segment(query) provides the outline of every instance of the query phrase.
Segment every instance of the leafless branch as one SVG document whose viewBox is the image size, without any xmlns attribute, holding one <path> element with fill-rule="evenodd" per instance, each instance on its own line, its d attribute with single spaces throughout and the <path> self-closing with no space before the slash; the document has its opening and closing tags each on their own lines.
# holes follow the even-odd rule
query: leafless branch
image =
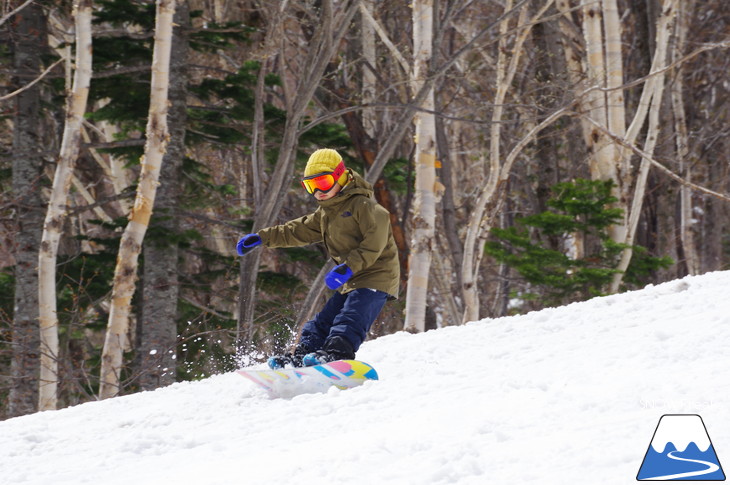
<svg viewBox="0 0 730 485">
<path fill-rule="evenodd" d="M 653 166 L 672 179 L 685 186 L 725 201 L 730 202 L 730 195 L 720 193 L 688 181 L 678 175 L 661 163 L 654 159 L 651 155 L 607 129 L 603 126 L 585 114 L 577 113 L 573 113 L 587 120 L 590 124 L 602 132 L 607 136 L 620 145 L 630 150 L 647 161 Z"/>
<path fill-rule="evenodd" d="M 212 308 L 211 308 L 184 296 L 180 296 L 180 299 L 188 303 L 194 307 L 216 317 L 224 320 L 228 320 L 232 319 L 232 316 L 223 314 Z"/>
<path fill-rule="evenodd" d="M 651 77 L 659 75 L 677 67 L 704 52 L 720 48 L 730 48 L 730 41 L 725 41 L 723 42 L 706 44 L 673 62 L 661 69 L 659 69 L 633 81 L 611 88 L 594 87 L 594 89 L 606 92 L 616 90 L 625 90 L 644 83 Z"/>
<path fill-rule="evenodd" d="M 112 202 L 123 199 L 128 198 L 132 198 L 136 195 L 134 190 L 129 190 L 113 196 L 105 198 L 97 201 L 93 204 L 84 205 L 84 206 L 75 207 L 68 212 L 68 216 L 73 216 L 105 205 Z"/>
<path fill-rule="evenodd" d="M 18 7 L 4 16 L 0 18 L 0 25 L 1 25 L 5 22 L 11 17 L 15 15 L 34 1 L 35 0 L 26 0 L 23 4 Z"/>
<path fill-rule="evenodd" d="M 129 66 L 117 69 L 106 71 L 97 72 L 93 73 L 93 79 L 98 79 L 112 77 L 114 76 L 139 72 L 147 72 L 151 70 L 151 64 L 144 64 L 146 65 Z"/>
<path fill-rule="evenodd" d="M 118 38 L 124 37 L 133 39 L 142 40 L 152 39 L 154 36 L 154 32 L 134 33 L 129 31 L 125 29 L 106 29 L 102 30 L 94 30 L 94 38 Z"/>
<path fill-rule="evenodd" d="M 201 221 L 210 224 L 215 224 L 220 225 L 237 230 L 241 229 L 240 225 L 233 224 L 229 222 L 205 216 L 201 214 L 198 214 L 187 211 L 177 211 L 178 214 L 184 217 Z"/>
<path fill-rule="evenodd" d="M 111 142 L 88 143 L 83 145 L 85 148 L 94 149 L 104 149 L 123 148 L 140 146 L 144 146 L 146 139 L 129 139 L 127 140 L 122 140 Z"/>
<path fill-rule="evenodd" d="M 61 58 L 55 62 L 47 68 L 35 79 L 26 85 L 19 89 L 4 96 L 0 97 L 0 101 L 4 101 L 13 97 L 30 88 L 41 80 L 54 68 L 66 59 Z"/>
</svg>

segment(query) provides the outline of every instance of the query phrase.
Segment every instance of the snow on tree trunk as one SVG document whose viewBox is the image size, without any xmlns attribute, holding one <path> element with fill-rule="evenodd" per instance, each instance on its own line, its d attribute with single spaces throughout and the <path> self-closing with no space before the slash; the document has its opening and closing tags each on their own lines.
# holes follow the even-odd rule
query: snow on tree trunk
<svg viewBox="0 0 730 485">
<path fill-rule="evenodd" d="M 92 0 L 79 0 L 74 7 L 75 13 L 76 43 L 76 67 L 72 87 L 67 100 L 66 120 L 59 157 L 54 177 L 51 195 L 46 215 L 39 255 L 39 310 L 41 353 L 40 360 L 39 411 L 57 409 L 58 362 L 59 348 L 56 291 L 56 263 L 58 247 L 66 214 L 66 208 L 73 169 L 79 153 L 81 134 L 81 127 L 87 103 L 91 76 L 92 44 Z"/>
<path fill-rule="evenodd" d="M 168 141 L 167 114 L 170 56 L 172 40 L 173 19 L 175 8 L 175 0 L 158 0 L 157 5 L 154 48 L 152 68 L 150 109 L 146 131 L 147 140 L 144 155 L 141 161 L 141 172 L 135 201 L 128 223 L 122 236 L 115 271 L 111 308 L 102 356 L 100 383 L 100 395 L 102 399 L 116 396 L 119 392 L 124 349 L 128 347 L 129 318 L 132 298 L 134 294 L 139 255 L 146 230 L 149 224 L 156 193 L 161 165 Z"/>
<path fill-rule="evenodd" d="M 435 189 L 436 183 L 436 156 L 435 103 L 433 89 L 430 89 L 422 106 L 423 110 L 415 116 L 415 195 L 412 213 L 412 232 L 405 319 L 404 328 L 409 331 L 425 331 L 425 318 L 431 256 L 435 247 L 434 240 L 435 233 L 436 203 Z M 433 29 L 433 0 L 415 0 L 412 5 L 413 19 L 414 65 L 412 83 L 414 92 L 418 92 L 429 74 L 432 55 Z"/>
</svg>

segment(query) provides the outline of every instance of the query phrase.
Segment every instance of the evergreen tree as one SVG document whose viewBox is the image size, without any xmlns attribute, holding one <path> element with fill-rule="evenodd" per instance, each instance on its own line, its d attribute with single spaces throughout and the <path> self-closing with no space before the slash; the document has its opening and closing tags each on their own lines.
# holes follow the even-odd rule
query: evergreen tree
<svg viewBox="0 0 730 485">
<path fill-rule="evenodd" d="M 574 182 L 559 183 L 552 188 L 553 196 L 546 202 L 550 210 L 517 219 L 515 225 L 507 228 L 492 228 L 491 233 L 493 239 L 487 242 L 485 248 L 486 253 L 517 271 L 528 284 L 528 290 L 519 296 L 524 299 L 539 299 L 542 304 L 553 306 L 586 299 L 605 294 L 614 274 L 618 256 L 625 246 L 614 242 L 609 236 L 608 227 L 621 220 L 622 210 L 614 207 L 615 197 L 611 195 L 613 182 L 578 179 Z M 626 283 L 639 284 L 644 277 L 653 270 L 671 265 L 673 261 L 667 257 L 655 257 L 648 255 L 642 247 L 634 246 L 635 257 L 624 278 Z"/>
</svg>

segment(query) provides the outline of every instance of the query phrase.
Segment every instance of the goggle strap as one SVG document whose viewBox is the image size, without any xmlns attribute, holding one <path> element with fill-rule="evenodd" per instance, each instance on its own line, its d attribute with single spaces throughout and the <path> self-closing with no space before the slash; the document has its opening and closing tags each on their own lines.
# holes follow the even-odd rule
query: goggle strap
<svg viewBox="0 0 730 485">
<path fill-rule="evenodd" d="M 332 175 L 336 182 L 342 176 L 346 169 L 345 164 L 344 166 L 344 161 L 341 161 L 335 168 L 332 172 L 323 172 L 304 177 L 302 180 L 308 180 L 316 178 L 325 175 Z"/>
</svg>

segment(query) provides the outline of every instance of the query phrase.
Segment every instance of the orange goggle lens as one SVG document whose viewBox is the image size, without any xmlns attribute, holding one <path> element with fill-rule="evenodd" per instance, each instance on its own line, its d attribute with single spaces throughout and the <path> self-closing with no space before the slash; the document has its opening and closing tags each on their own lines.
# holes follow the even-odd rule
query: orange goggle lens
<svg viewBox="0 0 730 485">
<path fill-rule="evenodd" d="M 302 179 L 302 185 L 308 193 L 313 194 L 317 190 L 327 192 L 332 189 L 335 183 L 334 177 L 331 173 L 327 173 L 329 174 L 317 175 L 312 178 Z"/>
<path fill-rule="evenodd" d="M 345 171 L 344 161 L 340 163 L 333 172 L 316 174 L 304 178 L 301 182 L 303 187 L 309 194 L 313 194 L 317 189 L 323 192 L 327 192 L 332 189 L 337 181 Z"/>
</svg>

